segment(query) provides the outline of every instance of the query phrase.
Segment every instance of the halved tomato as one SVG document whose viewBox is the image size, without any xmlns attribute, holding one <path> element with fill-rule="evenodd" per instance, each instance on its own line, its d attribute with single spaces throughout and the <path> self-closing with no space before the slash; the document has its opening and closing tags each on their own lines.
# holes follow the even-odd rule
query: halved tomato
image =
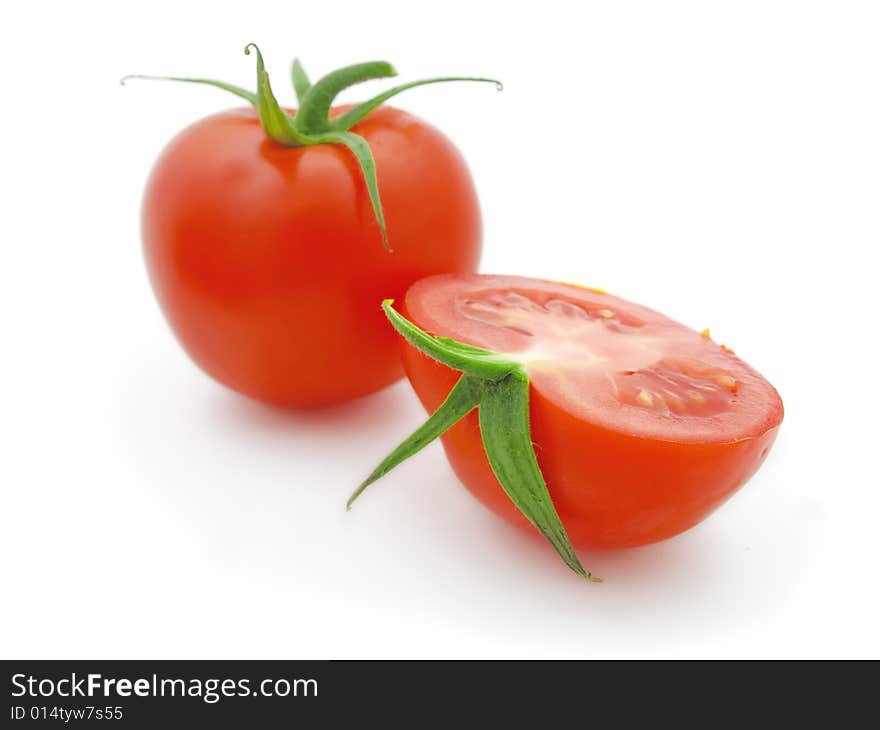
<svg viewBox="0 0 880 730">
<path fill-rule="evenodd" d="M 505 360 L 520 363 L 528 376 L 531 436 L 539 466 L 557 511 L 573 545 L 597 547 L 635 546 L 668 538 L 697 524 L 745 483 L 767 456 L 784 414 L 778 391 L 730 350 L 655 311 L 594 289 L 528 278 L 464 274 L 432 276 L 410 286 L 400 310 L 425 332 L 501 354 Z M 533 529 L 497 481 L 485 452 L 476 409 L 457 422 L 441 438 L 456 475 L 481 502 L 512 523 Z M 405 344 L 404 368 L 424 405 L 431 414 L 439 408 L 461 375 Z"/>
</svg>

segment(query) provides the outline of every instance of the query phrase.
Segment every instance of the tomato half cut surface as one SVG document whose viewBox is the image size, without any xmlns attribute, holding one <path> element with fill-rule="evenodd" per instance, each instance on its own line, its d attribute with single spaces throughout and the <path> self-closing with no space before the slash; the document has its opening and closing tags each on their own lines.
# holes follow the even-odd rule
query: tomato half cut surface
<svg viewBox="0 0 880 730">
<path fill-rule="evenodd" d="M 410 321 L 428 333 L 492 351 L 520 364 L 530 380 L 529 411 L 533 449 L 554 505 L 573 545 L 596 547 L 634 546 L 668 538 L 695 525 L 743 485 L 766 458 L 784 415 L 778 392 L 758 373 L 727 348 L 657 312 L 600 291 L 566 284 L 518 277 L 463 274 L 432 276 L 410 286 L 400 309 Z M 442 435 L 444 447 L 457 476 L 482 503 L 514 524 L 533 529 L 499 484 L 485 453 L 476 410 L 471 412 Z M 444 401 L 461 374 L 404 345 L 404 363 L 408 375 L 424 406 L 433 413 Z"/>
</svg>

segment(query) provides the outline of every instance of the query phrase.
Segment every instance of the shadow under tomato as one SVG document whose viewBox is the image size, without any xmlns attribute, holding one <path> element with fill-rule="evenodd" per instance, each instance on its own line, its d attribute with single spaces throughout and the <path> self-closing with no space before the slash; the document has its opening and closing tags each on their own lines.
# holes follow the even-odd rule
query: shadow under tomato
<svg viewBox="0 0 880 730">
<path fill-rule="evenodd" d="M 278 529 L 294 526 L 305 504 L 315 510 L 312 519 L 327 520 L 332 529 L 338 529 L 337 519 L 351 521 L 352 546 L 369 545 L 374 564 L 391 565 L 410 576 L 406 583 L 417 586 L 413 604 L 432 603 L 432 610 L 459 611 L 462 602 L 470 602 L 472 618 L 495 627 L 498 603 L 517 602 L 523 615 L 548 616 L 563 625 L 578 627 L 588 618 L 611 631 L 625 631 L 649 641 L 659 625 L 671 637 L 691 638 L 747 625 L 748 618 L 768 611 L 790 592 L 792 555 L 804 547 L 794 536 L 780 546 L 778 519 L 760 508 L 762 473 L 749 490 L 698 526 L 663 542 L 636 548 L 577 551 L 585 567 L 606 582 L 598 585 L 585 584 L 572 575 L 542 538 L 510 526 L 478 504 L 456 478 L 439 453 L 420 455 L 402 484 L 398 481 L 394 504 L 362 503 L 357 516 L 344 513 L 344 501 L 353 487 L 401 438 L 424 419 L 424 412 L 405 380 L 373 394 L 341 405 L 305 410 L 291 410 L 265 405 L 228 392 L 212 399 L 220 429 L 242 437 L 257 449 L 251 459 L 267 459 L 265 496 L 270 494 L 280 514 Z M 376 511 L 385 510 L 379 524 L 385 527 L 389 508 L 397 531 L 408 535 L 416 547 L 409 553 L 400 550 L 398 541 L 356 526 L 376 523 Z M 759 503 L 742 504 L 749 521 L 732 518 L 743 498 Z M 312 468 L 328 459 L 327 472 Z M 301 477 L 304 464 L 316 477 Z M 315 491 L 316 478 L 327 488 Z M 381 483 L 372 489 L 381 494 Z"/>
<path fill-rule="evenodd" d="M 686 572 L 693 577 L 702 570 L 701 565 L 711 571 L 708 561 L 701 559 L 701 555 L 706 556 L 705 535 L 701 536 L 702 550 L 696 551 L 691 544 L 698 526 L 682 534 L 661 542 L 637 547 L 621 548 L 577 549 L 577 553 L 584 567 L 594 575 L 619 587 L 628 582 L 643 584 L 647 582 L 663 581 Z M 568 571 L 541 535 L 525 532 L 503 522 L 491 514 L 486 517 L 493 524 L 485 526 L 495 542 L 502 546 L 511 560 L 529 564 L 529 568 L 546 573 L 559 572 L 563 578 L 568 578 Z"/>
<path fill-rule="evenodd" d="M 364 433 L 376 429 L 378 418 L 384 424 L 402 423 L 417 406 L 417 402 L 407 383 L 400 381 L 374 393 L 340 404 L 307 408 L 286 408 L 254 400 L 231 391 L 218 398 L 216 403 L 219 416 L 226 420 L 240 423 L 243 428 L 271 431 L 325 433 L 337 435 L 341 445 L 345 446 L 345 439 L 355 436 L 363 437 Z"/>
</svg>

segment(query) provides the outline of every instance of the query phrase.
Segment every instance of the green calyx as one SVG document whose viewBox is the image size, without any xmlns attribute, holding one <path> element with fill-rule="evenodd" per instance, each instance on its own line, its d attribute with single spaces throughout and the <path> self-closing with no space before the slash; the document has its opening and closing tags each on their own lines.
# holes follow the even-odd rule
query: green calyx
<svg viewBox="0 0 880 730">
<path fill-rule="evenodd" d="M 133 78 L 180 81 L 214 86 L 242 98 L 255 107 L 266 135 L 278 144 L 290 147 L 300 147 L 327 144 L 339 144 L 347 147 L 355 157 L 362 171 L 385 248 L 390 251 L 372 151 L 364 138 L 350 130 L 378 106 L 399 93 L 418 86 L 453 81 L 471 81 L 493 83 L 499 90 L 503 87 L 498 80 L 479 77 L 440 77 L 412 82 L 394 87 L 354 107 L 341 115 L 331 118 L 330 109 L 337 96 L 344 90 L 354 85 L 370 80 L 395 77 L 397 73 L 392 65 L 382 61 L 362 63 L 344 67 L 331 72 L 312 84 L 298 59 L 294 60 L 291 70 L 291 79 L 299 105 L 297 113 L 293 115 L 280 106 L 273 93 L 260 50 L 256 44 L 250 43 L 243 50 L 248 56 L 252 49 L 256 54 L 257 88 L 256 94 L 232 84 L 203 78 L 132 75 L 122 78 L 121 83 Z"/>
<path fill-rule="evenodd" d="M 529 417 L 529 379 L 522 365 L 490 351 L 445 338 L 428 335 L 393 309 L 391 299 L 381 305 L 390 322 L 407 341 L 426 355 L 463 373 L 443 403 L 422 425 L 383 460 L 349 498 L 347 508 L 351 508 L 353 503 L 367 487 L 440 436 L 474 409 L 478 409 L 480 430 L 485 451 L 496 478 L 513 503 L 550 543 L 564 561 L 575 573 L 592 582 L 602 581 L 585 570 L 574 551 L 553 503 L 538 464 L 531 439 Z"/>
</svg>

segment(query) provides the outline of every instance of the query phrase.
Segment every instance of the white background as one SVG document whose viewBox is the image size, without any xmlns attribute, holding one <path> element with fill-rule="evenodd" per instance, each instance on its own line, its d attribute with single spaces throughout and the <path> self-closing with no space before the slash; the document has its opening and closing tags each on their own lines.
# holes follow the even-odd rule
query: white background
<svg viewBox="0 0 880 730">
<path fill-rule="evenodd" d="M 878 477 L 878 245 L 880 238 L 880 10 L 872 2 L 444 3 L 20 3 L 3 9 L 0 215 L 3 370 L 0 535 L 0 655 L 6 658 L 654 657 L 878 657 L 880 481 Z M 161 318 L 144 273 L 137 230 L 141 189 L 154 158 L 177 129 L 236 101 L 214 89 L 147 82 L 119 87 L 125 72 L 205 75 L 253 86 L 253 59 L 241 51 L 252 40 L 260 43 L 279 93 L 294 53 L 314 76 L 346 63 L 382 57 L 395 63 L 404 80 L 447 74 L 496 75 L 507 85 L 500 95 L 482 84 L 414 90 L 397 103 L 442 128 L 463 149 L 478 184 L 485 220 L 484 271 L 562 278 L 597 285 L 660 310 L 731 345 L 780 389 L 787 411 L 779 441 L 760 474 L 716 515 L 680 538 L 637 550 L 581 555 L 605 584 L 585 585 L 568 572 L 550 549 L 487 514 L 455 480 L 437 444 L 403 466 L 346 514 L 342 506 L 353 485 L 424 416 L 405 381 L 368 399 L 317 412 L 282 412 L 250 402 L 219 387 L 190 365 Z"/>
</svg>

